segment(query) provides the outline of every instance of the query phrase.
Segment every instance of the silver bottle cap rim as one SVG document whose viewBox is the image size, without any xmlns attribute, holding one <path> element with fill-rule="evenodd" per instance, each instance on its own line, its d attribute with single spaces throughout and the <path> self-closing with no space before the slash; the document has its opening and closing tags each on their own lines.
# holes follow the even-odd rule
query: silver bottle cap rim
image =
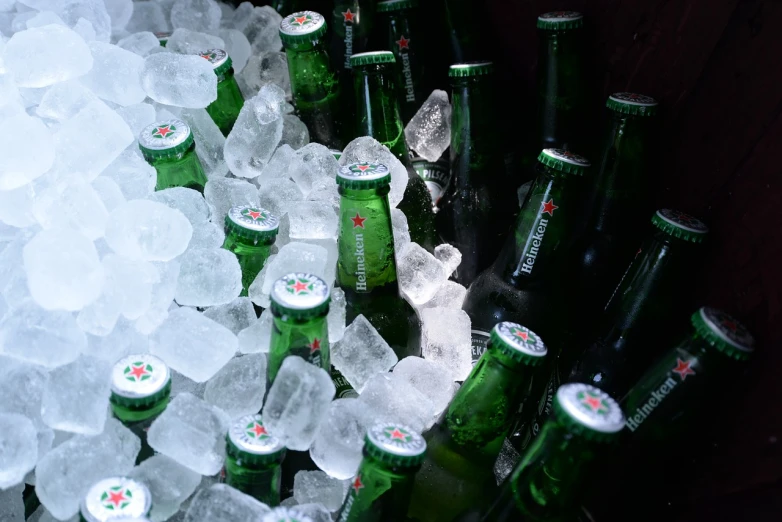
<svg viewBox="0 0 782 522">
<path fill-rule="evenodd" d="M 559 387 L 556 394 L 556 399 L 564 411 L 580 424 L 588 428 L 601 433 L 614 433 L 622 430 L 625 424 L 625 418 L 618 403 L 605 392 L 593 386 L 581 383 L 566 383 Z"/>
<path fill-rule="evenodd" d="M 330 290 L 324 280 L 314 274 L 299 272 L 286 274 L 274 283 L 270 297 L 278 306 L 294 310 L 308 310 L 322 305 L 328 301 L 330 296 Z"/>
<path fill-rule="evenodd" d="M 262 418 L 260 414 L 250 414 L 235 420 L 232 425 L 229 431 L 229 436 L 232 443 L 240 450 L 244 452 L 256 455 L 268 455 L 276 453 L 285 448 L 279 439 L 269 434 L 262 422 Z"/>
<path fill-rule="evenodd" d="M 413 457 L 418 456 L 426 451 L 426 442 L 422 436 L 410 428 L 404 425 L 393 423 L 379 423 L 371 427 L 367 432 L 367 436 L 373 445 L 382 450 L 395 456 L 408 457 Z"/>
<path fill-rule="evenodd" d="M 143 517 L 147 515 L 151 507 L 151 495 L 147 487 L 142 483 L 135 480 L 123 477 L 111 477 L 99 481 L 90 488 L 82 501 L 81 508 L 82 517 L 88 522 L 102 522 L 133 517 Z"/>
<path fill-rule="evenodd" d="M 260 232 L 270 232 L 278 229 L 279 225 L 279 218 L 269 211 L 259 207 L 248 205 L 239 205 L 231 208 L 228 214 L 229 219 L 235 224 L 245 229 Z"/>
<path fill-rule="evenodd" d="M 182 144 L 191 136 L 191 130 L 188 124 L 180 119 L 175 118 L 170 120 L 160 121 L 149 125 L 142 130 L 138 138 L 139 145 L 147 149 L 154 150 L 164 150 L 172 148 Z"/>
<path fill-rule="evenodd" d="M 609 98 L 617 102 L 632 105 L 647 107 L 657 106 L 658 102 L 652 97 L 645 95 L 626 92 L 618 92 L 609 96 Z"/>
<path fill-rule="evenodd" d="M 541 151 L 546 155 L 554 159 L 578 166 L 583 167 L 588 167 L 592 164 L 589 160 L 582 156 L 563 149 L 553 148 L 548 148 Z"/>
<path fill-rule="evenodd" d="M 378 163 L 359 162 L 340 167 L 338 174 L 339 177 L 347 180 L 357 180 L 368 181 L 380 179 L 390 175 L 390 171 L 386 165 Z"/>
<path fill-rule="evenodd" d="M 755 342 L 754 338 L 747 328 L 728 314 L 720 310 L 710 307 L 703 307 L 699 311 L 701 317 L 704 322 L 709 328 L 713 332 L 727 343 L 740 350 L 747 352 L 753 352 Z"/>
<path fill-rule="evenodd" d="M 551 23 L 568 22 L 578 20 L 583 18 L 583 14 L 575 11 L 553 11 L 539 15 L 538 20 L 547 22 Z"/>
<path fill-rule="evenodd" d="M 129 399 L 148 397 L 161 391 L 171 381 L 171 374 L 167 365 L 159 358 L 150 353 L 125 356 L 115 363 L 112 370 L 111 379 L 111 389 L 114 394 Z"/>
<path fill-rule="evenodd" d="M 325 23 L 325 18 L 319 13 L 307 10 L 294 13 L 284 17 L 280 25 L 280 29 L 283 34 L 294 36 L 306 35 L 314 32 L 320 29 Z"/>
<path fill-rule="evenodd" d="M 518 351 L 534 357 L 544 357 L 547 353 L 547 348 L 540 337 L 534 332 L 526 327 L 516 323 L 504 321 L 499 323 L 494 327 L 498 335 L 505 343 Z"/>
<path fill-rule="evenodd" d="M 211 63 L 213 69 L 216 69 L 225 63 L 228 59 L 228 55 L 225 50 L 214 48 L 199 52 L 198 55 Z"/>
<path fill-rule="evenodd" d="M 676 210 L 668 209 L 661 209 L 656 211 L 657 216 L 666 222 L 670 224 L 690 232 L 703 234 L 708 233 L 708 226 L 698 219 L 685 213 Z"/>
</svg>

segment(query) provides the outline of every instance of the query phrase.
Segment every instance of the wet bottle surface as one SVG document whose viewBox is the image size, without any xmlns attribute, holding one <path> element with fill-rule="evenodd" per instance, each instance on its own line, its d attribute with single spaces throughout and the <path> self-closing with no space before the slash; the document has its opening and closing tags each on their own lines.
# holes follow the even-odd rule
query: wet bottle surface
<svg viewBox="0 0 782 522">
<path fill-rule="evenodd" d="M 200 161 L 195 152 L 195 142 L 189 125 L 180 119 L 170 119 L 152 124 L 144 128 L 138 137 L 139 147 L 145 160 L 156 169 L 157 177 L 155 191 L 173 187 L 181 187 L 190 188 L 203 193 L 207 179 Z"/>
<path fill-rule="evenodd" d="M 206 108 L 207 112 L 225 137 L 229 134 L 235 123 L 244 104 L 244 100 L 234 75 L 231 59 L 223 49 L 210 49 L 198 55 L 210 62 L 218 79 L 217 90 L 217 99 Z"/>
<path fill-rule="evenodd" d="M 469 61 L 484 60 L 487 56 L 485 45 L 485 37 L 483 20 L 485 16 L 481 8 L 482 4 L 473 0 L 445 0 L 443 3 L 450 45 L 450 64 Z"/>
<path fill-rule="evenodd" d="M 236 254 L 242 273 L 242 290 L 239 296 L 247 296 L 249 287 L 260 272 L 269 256 L 278 232 L 279 222 L 278 218 L 270 212 L 262 208 L 246 205 L 231 207 L 225 219 L 225 240 L 222 247 Z"/>
</svg>

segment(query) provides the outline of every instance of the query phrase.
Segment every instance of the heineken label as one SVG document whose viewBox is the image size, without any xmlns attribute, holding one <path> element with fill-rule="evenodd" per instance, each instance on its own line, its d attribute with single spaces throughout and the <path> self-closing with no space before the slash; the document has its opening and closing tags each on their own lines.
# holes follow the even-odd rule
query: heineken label
<svg viewBox="0 0 782 522">
<path fill-rule="evenodd" d="M 531 430 L 532 436 L 537 436 L 543 423 L 548 417 L 552 411 L 554 395 L 559 387 L 561 382 L 558 369 L 554 368 L 550 375 L 543 394 L 538 404 L 537 411 L 537 415 L 533 423 Z"/>
<path fill-rule="evenodd" d="M 82 518 L 89 522 L 100 522 L 122 518 L 142 517 L 147 515 L 151 507 L 151 494 L 145 485 L 132 479 L 120 477 L 112 477 L 100 481 L 93 485 L 83 499 L 81 509 Z"/>
<path fill-rule="evenodd" d="M 358 30 L 358 25 L 360 21 L 360 8 L 357 1 L 349 3 L 344 3 L 336 5 L 333 12 L 333 25 L 336 35 L 343 40 L 340 45 L 342 58 L 342 67 L 348 70 L 352 69 L 350 59 L 353 54 L 357 54 L 354 50 L 354 31 Z"/>
<path fill-rule="evenodd" d="M 362 478 L 362 474 L 359 472 L 351 482 L 347 497 L 337 519 L 337 522 L 346 522 L 349 518 L 356 498 L 362 490 L 366 487 Z"/>
<path fill-rule="evenodd" d="M 482 330 L 472 329 L 471 332 L 471 353 L 473 366 L 475 365 L 486 350 L 490 337 L 490 333 Z"/>
<path fill-rule="evenodd" d="M 360 395 L 350 384 L 340 372 L 333 368 L 331 369 L 332 381 L 336 389 L 335 398 L 339 399 L 342 398 L 356 398 Z"/>
<path fill-rule="evenodd" d="M 404 80 L 405 103 L 416 103 L 415 88 L 415 81 L 413 77 L 413 71 L 411 63 L 410 43 L 411 39 L 399 34 L 400 38 L 394 42 L 397 59 L 401 65 L 402 76 Z"/>
<path fill-rule="evenodd" d="M 562 239 L 558 229 L 563 225 L 564 214 L 561 208 L 564 204 L 559 196 L 559 192 L 552 191 L 552 184 L 543 187 L 534 184 L 524 207 L 521 218 L 515 234 L 517 242 L 518 253 L 518 263 L 513 273 L 514 277 L 531 277 L 541 271 L 560 244 Z"/>
<path fill-rule="evenodd" d="M 450 178 L 450 173 L 446 165 L 425 161 L 417 160 L 412 162 L 417 174 L 423 179 L 430 193 L 434 206 L 438 204 L 448 185 Z"/>
</svg>

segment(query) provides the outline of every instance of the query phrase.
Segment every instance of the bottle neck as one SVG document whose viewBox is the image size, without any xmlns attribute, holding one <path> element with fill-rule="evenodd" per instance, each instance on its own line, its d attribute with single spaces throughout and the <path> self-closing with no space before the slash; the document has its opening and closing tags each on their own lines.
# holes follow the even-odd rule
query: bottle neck
<svg viewBox="0 0 782 522">
<path fill-rule="evenodd" d="M 162 413 L 168 405 L 170 397 L 166 396 L 151 404 L 146 404 L 142 406 L 130 406 L 118 404 L 114 401 L 110 401 L 113 415 L 124 424 L 132 424 L 148 420 L 156 417 Z"/>
<path fill-rule="evenodd" d="M 329 26 L 332 33 L 330 51 L 335 69 L 342 75 L 349 74 L 351 70 L 350 57 L 364 51 L 367 34 L 371 23 L 372 11 L 367 8 L 375 4 L 356 0 L 336 0 L 333 5 L 332 16 Z"/>
<path fill-rule="evenodd" d="M 409 156 L 404 134 L 404 128 L 401 117 L 396 82 L 396 72 L 394 64 L 379 64 L 355 67 L 353 73 L 356 104 L 356 132 L 360 135 L 366 135 L 372 137 L 386 146 L 402 161 L 409 162 Z"/>
<path fill-rule="evenodd" d="M 225 480 L 226 484 L 272 507 L 279 505 L 280 501 L 281 479 L 281 469 L 280 462 L 274 462 L 266 464 L 250 465 L 243 459 L 228 455 L 225 462 Z"/>
<path fill-rule="evenodd" d="M 327 367 L 329 360 L 329 346 L 326 314 L 317 317 L 306 319 L 296 319 L 286 315 L 279 315 L 273 311 L 272 329 L 267 367 L 267 391 L 273 382 L 285 358 L 291 355 L 299 356 L 317 367 Z"/>
<path fill-rule="evenodd" d="M 365 454 L 364 458 L 355 477 L 350 484 L 348 494 L 337 516 L 337 522 L 373 522 L 383 520 L 405 520 L 415 475 L 420 467 L 406 468 L 394 468 L 378 461 L 372 457 Z"/>
<path fill-rule="evenodd" d="M 262 242 L 255 243 L 252 239 L 234 234 L 227 234 L 223 247 L 236 255 L 238 261 L 242 272 L 242 289 L 241 296 L 248 296 L 248 290 L 263 267 L 270 254 L 275 238 Z"/>
<path fill-rule="evenodd" d="M 401 73 L 400 78 L 402 82 L 401 86 L 400 101 L 404 108 L 405 114 L 412 117 L 422 101 L 420 90 L 419 64 L 416 58 L 416 51 L 420 43 L 414 35 L 410 18 L 416 14 L 412 11 L 397 11 L 386 14 L 387 18 L 388 35 L 387 48 L 392 50 L 396 58 L 398 67 Z M 415 105 L 415 110 L 411 109 Z"/>
<path fill-rule="evenodd" d="M 333 96 L 339 92 L 337 79 L 329 63 L 329 58 L 325 43 L 321 40 L 291 44 L 286 44 L 285 50 L 287 59 L 293 100 L 297 104 L 318 102 Z"/>
</svg>

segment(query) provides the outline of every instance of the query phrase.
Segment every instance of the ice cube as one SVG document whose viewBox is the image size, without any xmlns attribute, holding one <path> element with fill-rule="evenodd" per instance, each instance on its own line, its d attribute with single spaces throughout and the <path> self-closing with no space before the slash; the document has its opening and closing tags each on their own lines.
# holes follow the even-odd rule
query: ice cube
<svg viewBox="0 0 782 522">
<path fill-rule="evenodd" d="M 132 132 L 133 136 L 137 137 L 145 127 L 156 122 L 156 112 L 152 105 L 145 103 L 138 103 L 117 109 L 117 113 L 122 117 Z"/>
<path fill-rule="evenodd" d="M 177 28 L 168 39 L 166 45 L 166 50 L 172 52 L 195 55 L 205 50 L 212 49 L 225 49 L 225 43 L 220 37 L 185 28 Z"/>
<path fill-rule="evenodd" d="M 142 102 L 147 97 L 140 83 L 140 74 L 145 62 L 143 58 L 131 52 L 114 45 L 98 42 L 90 42 L 89 47 L 93 57 L 93 68 L 80 79 L 81 83 L 90 89 L 101 98 L 125 106 Z"/>
<path fill-rule="evenodd" d="M 213 475 L 220 471 L 225 457 L 225 438 L 229 422 L 228 417 L 218 409 L 188 393 L 180 393 L 174 397 L 163 412 L 151 425 L 148 432 L 148 442 L 153 449 L 171 458 L 180 464 L 202 475 Z"/>
<path fill-rule="evenodd" d="M 160 327 L 156 330 L 151 339 L 150 352 L 160 357 L 173 369 L 198 382 L 205 382 L 221 369 L 236 353 L 238 344 L 236 337 L 230 330 L 206 317 L 192 308 L 184 307 L 172 311 Z"/>
<path fill-rule="evenodd" d="M 340 201 L 340 197 L 335 179 L 325 177 L 313 182 L 312 189 L 306 198 L 311 201 L 323 201 L 329 203 L 337 214 L 339 211 Z M 393 211 L 398 209 L 391 209 Z"/>
<path fill-rule="evenodd" d="M 152 51 L 156 51 L 161 48 L 160 43 L 156 36 L 151 31 L 143 31 L 134 33 L 119 40 L 116 44 L 120 47 L 136 54 L 142 57 L 146 57 Z"/>
<path fill-rule="evenodd" d="M 188 393 L 198 398 L 202 399 L 205 392 L 206 382 L 199 383 L 192 380 L 177 372 L 172 370 L 172 386 L 171 397 L 175 396 L 181 393 Z"/>
<path fill-rule="evenodd" d="M 435 258 L 442 263 L 447 277 L 450 277 L 462 261 L 462 254 L 458 249 L 449 244 L 444 243 L 435 247 L 434 254 Z"/>
<path fill-rule="evenodd" d="M 204 312 L 204 316 L 209 318 L 224 326 L 237 335 L 243 330 L 251 326 L 257 319 L 251 300 L 246 297 L 238 297 L 227 304 L 211 307 Z"/>
<path fill-rule="evenodd" d="M 134 354 L 149 352 L 149 341 L 147 336 L 139 332 L 134 328 L 133 323 L 126 319 L 120 318 L 115 325 L 112 331 L 103 336 L 87 335 L 88 340 L 87 347 L 83 354 L 101 359 L 107 362 L 113 363 L 124 356 Z"/>
<path fill-rule="evenodd" d="M 55 84 L 49 88 L 43 96 L 40 103 L 36 109 L 36 114 L 41 117 L 57 121 L 62 121 L 68 119 L 76 114 L 91 102 L 98 100 L 97 96 L 84 86 L 77 80 L 71 80 Z"/>
<path fill-rule="evenodd" d="M 73 27 L 81 26 L 82 29 L 86 26 L 92 25 L 91 33 L 94 32 L 94 39 L 103 42 L 109 42 L 111 34 L 111 19 L 106 9 L 104 2 L 99 0 L 70 0 L 67 2 L 55 2 L 56 12 L 68 26 Z"/>
<path fill-rule="evenodd" d="M 276 257 L 276 254 L 271 254 L 267 259 L 264 266 L 248 289 L 248 295 L 253 302 L 255 304 L 263 308 L 268 308 L 270 305 L 270 301 L 269 294 L 263 292 L 263 288 L 266 278 L 266 273 L 269 266 Z M 268 351 L 268 346 L 265 350 Z"/>
<path fill-rule="evenodd" d="M 374 413 L 362 402 L 354 398 L 336 399 L 330 404 L 325 418 L 318 429 L 316 436 L 310 448 L 310 455 L 319 468 L 332 477 L 339 479 L 347 479 L 354 476 L 362 459 L 362 451 L 367 428 L 374 417 Z M 302 498 L 299 502 L 306 502 L 310 500 Z M 320 500 L 311 500 L 315 502 Z"/>
<path fill-rule="evenodd" d="M 235 74 L 239 74 L 244 68 L 252 52 L 250 44 L 246 36 L 242 32 L 231 28 L 226 29 L 221 29 L 218 34 L 224 40 L 224 49 L 231 58 L 233 67 Z M 225 5 L 221 3 L 221 7 Z"/>
<path fill-rule="evenodd" d="M 0 489 L 0 519 L 4 522 L 25 522 L 25 507 L 23 497 L 24 483 L 19 485 L 10 487 L 5 490 Z"/>
<path fill-rule="evenodd" d="M 260 521 L 261 517 L 270 511 L 269 507 L 254 498 L 239 491 L 225 484 L 215 484 L 210 487 L 199 491 L 194 498 L 184 518 L 184 522 L 217 522 Z"/>
<path fill-rule="evenodd" d="M 433 424 L 434 416 L 434 406 L 431 400 L 419 391 L 404 378 L 393 373 L 377 374 L 368 381 L 358 399 L 374 413 L 376 421 L 387 421 L 401 423 L 420 433 Z"/>
<path fill-rule="evenodd" d="M 237 81 L 246 99 L 256 95 L 264 85 L 273 84 L 283 89 L 287 100 L 291 98 L 291 88 L 286 55 L 282 52 L 267 52 L 251 55 L 241 74 L 237 75 Z"/>
<path fill-rule="evenodd" d="M 256 353 L 260 352 L 267 353 L 270 347 L 270 341 L 272 326 L 272 316 L 271 312 L 268 308 L 262 312 L 262 315 L 247 328 L 238 333 L 239 351 L 243 353 Z"/>
<path fill-rule="evenodd" d="M 103 236 L 108 216 L 108 212 L 102 200 L 91 184 L 77 177 L 73 178 L 49 179 L 50 183 L 41 183 L 32 209 L 34 215 L 41 226 L 46 229 L 57 228 L 68 228 L 79 232 L 92 241 Z"/>
<path fill-rule="evenodd" d="M 396 354 L 368 320 L 362 315 L 358 315 L 346 329 L 340 342 L 333 347 L 331 356 L 332 364 L 348 381 L 359 393 L 370 378 L 376 374 L 388 372 L 398 361 Z"/>
<path fill-rule="evenodd" d="M 182 260 L 175 298 L 178 304 L 183 305 L 203 307 L 220 305 L 229 303 L 239 295 L 242 289 L 241 278 L 241 268 L 235 255 L 230 251 L 220 248 L 214 249 L 195 249 L 189 250 L 187 256 Z"/>
<path fill-rule="evenodd" d="M 453 381 L 450 370 L 439 363 L 413 356 L 409 356 L 401 360 L 394 368 L 393 373 L 408 382 L 425 396 L 431 400 L 434 407 L 434 420 L 445 410 L 458 388 Z"/>
<path fill-rule="evenodd" d="M 294 150 L 288 144 L 281 144 L 275 151 L 259 176 L 255 181 L 262 185 L 271 180 L 277 178 L 290 178 L 289 169 L 300 160 Z"/>
<path fill-rule="evenodd" d="M 93 41 L 98 41 L 98 36 L 94 26 L 91 22 L 83 18 L 79 18 L 79 19 L 72 27 L 74 31 L 82 37 L 85 41 L 89 43 Z"/>
<path fill-rule="evenodd" d="M 303 194 L 296 184 L 288 178 L 273 178 L 264 181 L 258 192 L 259 201 L 261 206 L 276 215 L 281 216 L 287 212 L 289 207 L 295 202 L 299 202 L 303 200 Z"/>
<path fill-rule="evenodd" d="M 391 218 L 394 237 L 394 248 L 397 253 L 401 251 L 405 245 L 411 241 L 407 218 L 403 212 L 396 208 L 391 208 Z"/>
<path fill-rule="evenodd" d="M 17 84 L 22 87 L 45 87 L 63 81 L 82 76 L 93 67 L 93 57 L 87 44 L 76 32 L 62 25 L 51 24 L 46 26 L 29 29 L 15 33 L 6 43 L 3 53 L 3 58 L 6 70 L 12 73 Z"/>
<path fill-rule="evenodd" d="M 289 236 L 291 240 L 314 239 L 336 239 L 338 231 L 338 217 L 332 206 L 328 203 L 315 201 L 299 201 L 301 202 L 290 203 L 287 208 L 290 227 Z"/>
<path fill-rule="evenodd" d="M 451 106 L 446 92 L 442 90 L 434 90 L 424 102 L 405 128 L 405 136 L 409 147 L 414 150 L 422 157 L 431 162 L 436 162 L 449 146 L 451 138 Z"/>
<path fill-rule="evenodd" d="M 53 166 L 55 156 L 55 146 L 54 139 L 50 131 L 43 122 L 24 113 L 20 113 L 5 120 L 0 133 L 0 190 L 10 190 L 21 187 L 42 175 Z"/>
<path fill-rule="evenodd" d="M 288 356 L 284 361 L 268 393 L 263 410 L 263 418 L 267 429 L 289 449 L 304 451 L 308 449 L 335 393 L 335 387 L 326 371 L 311 364 L 296 356 Z"/>
<path fill-rule="evenodd" d="M 233 206 L 247 204 L 245 205 L 259 206 L 258 193 L 256 187 L 250 183 L 241 179 L 225 178 L 217 178 L 208 180 L 205 186 L 204 193 L 205 198 L 211 210 L 211 222 L 222 225 L 228 212 Z"/>
<path fill-rule="evenodd" d="M 441 307 L 453 309 L 461 309 L 465 298 L 467 289 L 463 286 L 453 281 L 445 281 L 434 296 L 428 301 L 418 308 L 424 308 Z"/>
<path fill-rule="evenodd" d="M 438 362 L 449 369 L 454 381 L 462 381 L 466 379 L 472 369 L 471 342 L 471 322 L 469 316 L 462 310 L 439 307 L 421 309 L 420 314 L 422 322 L 422 356 L 428 360 Z"/>
<path fill-rule="evenodd" d="M 343 290 L 335 287 L 331 291 L 331 300 L 327 319 L 328 323 L 329 343 L 335 343 L 339 341 L 343 338 L 345 332 L 346 310 L 346 305 L 345 294 Z"/>
<path fill-rule="evenodd" d="M 340 165 L 334 157 L 332 152 L 326 147 L 317 143 L 311 143 L 295 151 L 300 161 L 290 171 L 290 175 L 299 186 L 304 194 L 308 194 L 312 188 L 314 182 L 322 177 L 336 178 L 337 171 Z"/>
<path fill-rule="evenodd" d="M 19 31 L 30 28 L 46 26 L 52 24 L 67 26 L 63 20 L 55 13 L 51 11 L 42 11 L 37 13 L 32 12 L 24 13 L 20 13 L 14 21 L 14 25 L 17 26 Z M 25 27 L 21 27 L 21 23 L 25 16 L 29 16 L 32 14 L 33 16 L 25 21 Z"/>
<path fill-rule="evenodd" d="M 331 477 L 324 472 L 319 470 L 313 471 L 302 470 L 297 472 L 294 478 L 294 497 L 300 504 L 313 503 L 320 503 L 327 509 L 332 512 L 338 510 L 341 506 L 347 491 L 345 481 Z"/>
<path fill-rule="evenodd" d="M 279 26 L 282 21 L 282 17 L 271 6 L 254 7 L 246 1 L 234 11 L 233 27 L 243 32 L 250 42 L 253 54 L 270 51 L 280 51 L 282 44 L 279 35 Z"/>
<path fill-rule="evenodd" d="M 169 31 L 170 27 L 160 2 L 156 1 L 138 1 L 133 4 L 133 12 L 130 20 L 124 29 L 130 32 L 144 31 L 159 32 L 164 32 Z"/>
<path fill-rule="evenodd" d="M 219 29 L 222 15 L 222 11 L 215 0 L 176 0 L 173 4 L 171 11 L 171 22 L 173 27 L 178 28 L 186 28 L 195 31 L 199 31 L 213 33 Z"/>
<path fill-rule="evenodd" d="M 273 260 L 269 259 L 264 267 L 266 270 L 262 288 L 262 294 L 269 295 L 274 282 L 282 276 L 292 272 L 302 272 L 314 274 L 326 280 L 328 251 L 321 246 L 298 242 L 291 242 L 282 247 Z"/>
<path fill-rule="evenodd" d="M 31 210 L 33 203 L 34 192 L 32 184 L 28 184 L 13 190 L 0 191 L 0 221 L 10 226 L 7 228 L 16 227 L 21 228 L 28 227 L 36 222 Z"/>
<path fill-rule="evenodd" d="M 171 261 L 167 263 L 154 263 L 159 273 L 159 279 L 152 290 L 152 295 L 149 308 L 146 313 L 135 322 L 135 328 L 140 332 L 144 334 L 148 334 L 155 330 L 168 316 L 168 309 L 171 304 L 175 294 L 180 265 L 177 261 Z"/>
<path fill-rule="evenodd" d="M 139 199 L 144 199 L 154 191 L 157 175 L 155 169 L 150 165 L 138 154 L 134 151 L 126 150 L 119 155 L 104 171 L 101 175 L 106 176 L 112 179 L 118 184 L 124 195 L 126 200 Z"/>
<path fill-rule="evenodd" d="M 416 243 L 410 242 L 397 251 L 397 272 L 401 291 L 414 305 L 421 305 L 432 298 L 447 278 L 446 272 L 442 264 L 431 254 Z"/>
<path fill-rule="evenodd" d="M 346 146 L 339 161 L 339 165 L 348 165 L 359 162 L 379 163 L 387 166 L 391 173 L 391 184 L 388 196 L 391 207 L 396 207 L 402 199 L 408 182 L 409 174 L 405 167 L 388 148 L 373 138 L 365 136 L 354 139 Z"/>
<path fill-rule="evenodd" d="M 59 368 L 50 374 L 45 386 L 42 398 L 41 414 L 45 423 L 54 429 L 89 435 L 96 435 L 102 432 L 106 421 L 110 394 L 110 375 L 111 365 L 104 361 L 86 356 L 82 356 L 73 362 Z"/>
<path fill-rule="evenodd" d="M 132 469 L 141 446 L 139 438 L 117 420 L 109 418 L 102 433 L 94 436 L 77 435 L 57 446 L 40 459 L 36 467 L 36 493 L 40 501 L 53 516 L 60 520 L 64 520 L 76 514 L 79 508 L 79 502 L 93 484 L 99 480 L 113 476 L 124 476 Z"/>
<path fill-rule="evenodd" d="M 176 209 L 183 213 L 194 227 L 208 221 L 210 216 L 210 210 L 203 196 L 197 191 L 189 188 L 181 187 L 173 187 L 162 190 L 153 193 L 147 199 L 162 203 L 171 208 Z"/>
<path fill-rule="evenodd" d="M 105 238 L 110 247 L 117 253 L 131 259 L 153 261 L 169 261 L 185 251 L 192 235 L 192 226 L 183 213 L 158 202 L 143 200 L 132 200 L 119 207 L 110 215 L 106 228 Z"/>
<path fill-rule="evenodd" d="M 124 29 L 130 20 L 133 12 L 133 4 L 132 0 L 104 0 L 106 9 L 111 19 L 111 26 L 114 31 Z"/>
<path fill-rule="evenodd" d="M 0 403 L 0 412 L 20 414 L 29 419 L 38 430 L 44 430 L 48 429 L 41 418 L 41 399 L 48 372 L 43 367 L 0 355 L 0 395 L 4 398 Z"/>
<path fill-rule="evenodd" d="M 215 249 L 219 248 L 224 244 L 225 238 L 225 233 L 223 228 L 210 222 L 206 222 L 194 227 L 193 231 L 193 235 L 189 244 L 188 249 L 184 255 L 187 256 L 188 250 L 201 249 Z"/>
<path fill-rule="evenodd" d="M 332 522 L 332 517 L 331 512 L 319 503 L 310 503 L 306 504 L 295 504 L 295 511 L 303 517 L 308 517 L 313 522 Z M 288 497 L 290 498 L 295 500 L 294 497 Z"/>
<path fill-rule="evenodd" d="M 141 83 L 147 95 L 154 100 L 164 104 L 187 108 L 204 108 L 217 99 L 217 78 L 210 63 L 199 56 L 189 55 L 181 55 L 167 52 L 153 54 L 146 57 L 141 74 Z"/>
<path fill-rule="evenodd" d="M 220 408 L 232 418 L 248 414 L 254 414 L 261 410 L 266 389 L 266 355 L 262 353 L 257 353 L 238 356 L 231 360 L 213 377 L 207 383 L 203 400 Z"/>
<path fill-rule="evenodd" d="M 31 420 L 22 415 L 14 413 L 0 413 L 0 489 L 5 489 L 23 482 L 25 475 L 33 469 L 38 459 L 38 446 L 37 431 Z"/>
<path fill-rule="evenodd" d="M 189 124 L 194 135 L 196 146 L 196 153 L 209 179 L 223 177 L 229 172 L 224 156 L 225 138 L 205 109 L 188 109 L 182 111 L 181 117 Z"/>
<path fill-rule="evenodd" d="M 181 503 L 193 493 L 201 481 L 201 475 L 179 464 L 172 459 L 162 454 L 158 454 L 146 459 L 129 473 L 128 477 L 144 483 L 149 489 L 152 497 L 152 509 L 150 513 L 150 519 L 156 522 L 166 520 L 172 515 L 177 512 Z"/>
<path fill-rule="evenodd" d="M 294 149 L 300 149 L 309 143 L 310 137 L 307 126 L 296 116 L 292 114 L 284 114 L 283 133 L 280 143 L 289 145 Z"/>
<path fill-rule="evenodd" d="M 3 338 L 2 351 L 6 355 L 32 363 L 52 368 L 73 362 L 85 348 L 87 343 L 85 335 L 79 328 L 73 315 L 63 311 L 46 311 L 31 302 L 27 302 L 10 311 L 0 323 Z"/>
</svg>

